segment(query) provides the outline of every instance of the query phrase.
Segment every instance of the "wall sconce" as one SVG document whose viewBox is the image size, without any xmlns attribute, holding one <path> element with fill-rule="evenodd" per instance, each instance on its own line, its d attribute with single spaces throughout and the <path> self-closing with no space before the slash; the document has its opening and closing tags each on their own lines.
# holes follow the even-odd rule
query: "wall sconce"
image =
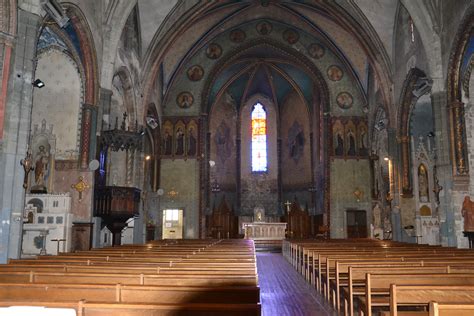
<svg viewBox="0 0 474 316">
<path fill-rule="evenodd" d="M 34 87 L 41 88 L 45 86 L 45 84 L 42 80 L 38 79 L 37 79 L 32 83 Z"/>
<path fill-rule="evenodd" d="M 178 191 L 177 192 L 174 188 L 174 186 L 167 194 L 172 200 L 179 194 Z"/>
<path fill-rule="evenodd" d="M 362 198 L 364 193 L 358 188 L 356 188 L 353 193 L 356 198 L 357 202 L 361 202 L 360 201 Z"/>
</svg>

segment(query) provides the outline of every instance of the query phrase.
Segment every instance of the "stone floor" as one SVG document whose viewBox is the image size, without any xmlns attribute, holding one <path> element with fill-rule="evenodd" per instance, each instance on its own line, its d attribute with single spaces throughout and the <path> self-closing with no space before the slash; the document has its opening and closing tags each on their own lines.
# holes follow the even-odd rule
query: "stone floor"
<svg viewBox="0 0 474 316">
<path fill-rule="evenodd" d="M 257 265 L 259 280 L 262 311 L 262 316 L 297 316 L 301 315 L 308 316 L 313 315 L 315 316 L 338 315 L 336 311 L 330 306 L 323 299 L 284 258 L 281 253 L 257 253 Z"/>
</svg>

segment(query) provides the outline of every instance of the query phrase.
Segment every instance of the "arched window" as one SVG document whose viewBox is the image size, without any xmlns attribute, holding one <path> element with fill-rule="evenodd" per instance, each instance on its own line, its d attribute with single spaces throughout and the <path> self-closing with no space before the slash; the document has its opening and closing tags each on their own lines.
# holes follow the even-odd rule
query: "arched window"
<svg viewBox="0 0 474 316">
<path fill-rule="evenodd" d="M 267 144 L 266 113 L 263 107 L 260 103 L 256 103 L 253 108 L 251 115 L 252 125 L 252 172 L 267 172 Z"/>
</svg>

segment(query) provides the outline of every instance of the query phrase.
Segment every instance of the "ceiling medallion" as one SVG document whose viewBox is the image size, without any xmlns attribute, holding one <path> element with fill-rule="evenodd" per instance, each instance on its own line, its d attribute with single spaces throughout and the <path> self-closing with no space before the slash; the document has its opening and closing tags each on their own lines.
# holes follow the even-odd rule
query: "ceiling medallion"
<svg viewBox="0 0 474 316">
<path fill-rule="evenodd" d="M 271 33 L 272 29 L 272 24 L 266 21 L 261 21 L 256 25 L 256 29 L 259 34 L 262 35 L 268 35 Z"/>
<path fill-rule="evenodd" d="M 283 38 L 290 44 L 295 44 L 299 39 L 299 33 L 296 31 L 292 29 L 288 28 L 283 33 Z"/>
<path fill-rule="evenodd" d="M 203 68 L 199 65 L 194 65 L 187 70 L 187 75 L 189 80 L 193 81 L 197 81 L 201 80 L 204 74 L 204 72 Z"/>
<path fill-rule="evenodd" d="M 240 43 L 244 41 L 246 37 L 246 35 L 244 31 L 240 29 L 236 29 L 232 31 L 231 30 L 229 37 L 231 41 L 236 43 Z"/>
<path fill-rule="evenodd" d="M 325 54 L 325 50 L 324 46 L 321 45 L 316 43 L 312 43 L 308 48 L 308 52 L 311 57 L 317 59 L 318 59 L 322 58 Z"/>
<path fill-rule="evenodd" d="M 216 59 L 220 57 L 222 53 L 222 49 L 221 46 L 215 43 L 210 43 L 206 50 L 206 56 L 211 59 Z"/>
<path fill-rule="evenodd" d="M 341 80 L 343 76 L 343 72 L 341 68 L 339 66 L 335 65 L 330 65 L 327 70 L 327 74 L 330 80 L 335 81 L 339 81 Z"/>
<path fill-rule="evenodd" d="M 194 101 L 194 97 L 193 96 L 190 92 L 184 91 L 177 95 L 176 102 L 179 107 L 185 109 L 191 107 Z"/>
<path fill-rule="evenodd" d="M 347 92 L 342 92 L 338 94 L 336 98 L 336 101 L 339 107 L 343 109 L 348 109 L 352 107 L 353 103 L 353 98 L 351 94 Z"/>
</svg>

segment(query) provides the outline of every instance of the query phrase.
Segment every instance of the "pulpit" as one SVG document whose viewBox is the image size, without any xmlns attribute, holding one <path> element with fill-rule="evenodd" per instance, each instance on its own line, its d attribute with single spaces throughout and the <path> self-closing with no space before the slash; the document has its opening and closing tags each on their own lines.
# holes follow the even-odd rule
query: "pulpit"
<svg viewBox="0 0 474 316">
<path fill-rule="evenodd" d="M 140 190 L 136 188 L 130 187 L 106 186 L 96 188 L 94 198 L 94 215 L 102 218 L 108 228 L 109 228 L 113 235 L 113 245 L 120 245 L 121 241 L 121 231 L 126 225 L 127 220 L 139 214 Z"/>
</svg>

